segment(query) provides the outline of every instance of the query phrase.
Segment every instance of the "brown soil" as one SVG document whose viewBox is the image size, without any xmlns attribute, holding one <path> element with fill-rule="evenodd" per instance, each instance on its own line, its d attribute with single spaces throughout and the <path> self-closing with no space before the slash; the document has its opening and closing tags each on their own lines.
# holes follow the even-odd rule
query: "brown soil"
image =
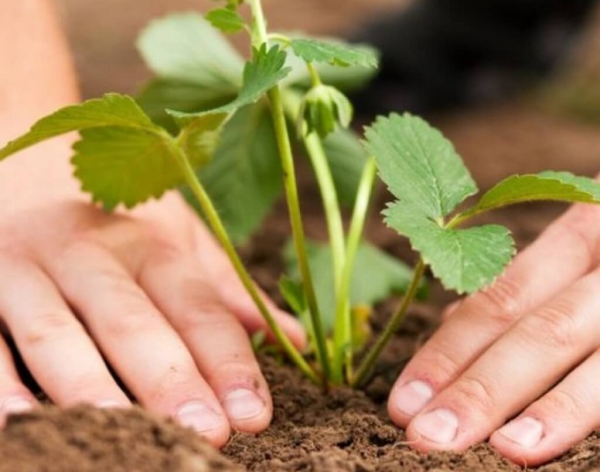
<svg viewBox="0 0 600 472">
<path fill-rule="evenodd" d="M 432 301 L 414 307 L 408 320 L 384 353 L 372 382 L 363 392 L 345 388 L 337 389 L 326 395 L 293 368 L 272 357 L 262 356 L 261 362 L 273 394 L 275 410 L 273 423 L 267 431 L 256 436 L 235 434 L 220 455 L 207 446 L 192 432 L 138 410 L 128 411 L 103 411 L 82 407 L 65 411 L 50 409 L 10 419 L 7 428 L 0 436 L 0 471 L 94 472 L 115 471 L 214 471 L 231 470 L 272 471 L 355 472 L 404 470 L 409 471 L 516 471 L 520 469 L 502 458 L 487 444 L 479 445 L 462 454 L 442 453 L 420 454 L 411 450 L 402 430 L 392 425 L 385 412 L 385 403 L 390 388 L 399 371 L 439 324 L 440 309 L 454 297 L 434 284 Z M 276 299 L 276 282 L 282 266 L 279 249 L 289 237 L 284 209 L 280 207 L 244 254 L 257 278 Z M 561 209 L 546 205 L 532 205 L 498 213 L 493 220 L 511 226 L 520 247 L 528 244 Z M 600 470 L 600 437 L 593 435 L 562 458 L 539 469 L 544 472 L 587 471 Z M 414 258 L 406 244 L 379 225 L 375 214 L 370 224 L 370 238 L 392 253 L 409 260 Z M 309 186 L 301 192 L 307 197 L 308 231 L 312 237 L 321 237 L 324 231 L 316 197 Z M 381 327 L 398 301 L 391 300 L 378 307 L 373 323 L 375 332 Z"/>
<path fill-rule="evenodd" d="M 63 411 L 48 406 L 46 410 L 10 418 L 0 441 L 0 472 L 91 472 L 100 471 L 123 472 L 155 472 L 174 471 L 191 472 L 238 471 L 243 469 L 227 460 L 196 435 L 171 422 L 156 418 L 139 409 L 120 411 L 97 410 L 85 407 L 78 407 Z"/>
<path fill-rule="evenodd" d="M 431 304 L 416 306 L 406 324 L 385 352 L 373 382 L 363 393 L 340 388 L 326 397 L 291 368 L 265 356 L 262 363 L 274 396 L 275 418 L 269 430 L 257 436 L 235 435 L 223 452 L 227 459 L 207 447 L 195 434 L 140 411 L 100 411 L 82 407 L 66 411 L 51 409 L 12 418 L 0 436 L 0 472 L 139 471 L 199 471 L 248 469 L 266 471 L 515 471 L 520 469 L 499 457 L 488 445 L 479 445 L 463 454 L 439 453 L 424 455 L 411 451 L 401 430 L 392 426 L 385 412 L 385 402 L 391 383 L 400 369 L 438 325 L 440 308 L 453 297 L 435 286 Z M 599 171 L 600 135 L 597 129 L 559 114 L 547 115 L 530 99 L 485 110 L 475 111 L 440 120 L 440 124 L 457 145 L 483 189 L 509 173 L 555 168 L 591 175 Z M 148 19 L 174 9 L 198 8 L 198 3 L 185 0 L 145 0 L 143 9 L 118 1 L 61 0 L 86 97 L 110 90 L 131 91 L 147 75 L 131 46 L 135 34 Z M 303 27 L 320 33 L 343 30 L 374 13 L 398 4 L 399 0 L 292 0 L 281 2 L 266 1 L 275 17 L 274 23 L 283 27 Z M 289 232 L 281 207 L 245 254 L 258 281 L 275 295 L 275 282 L 282 266 L 274 248 L 282 246 Z M 511 226 L 521 247 L 532 241 L 561 210 L 550 206 L 534 205 L 495 214 L 494 221 Z M 545 472 L 600 470 L 600 436 L 595 434 L 558 460 L 539 469 Z M 390 252 L 410 261 L 413 257 L 405 243 L 379 225 L 375 216 L 369 224 L 370 239 Z M 306 204 L 309 231 L 313 237 L 321 237 L 326 233 L 315 203 Z M 394 300 L 379 307 L 373 324 L 377 330 L 394 305 Z M 593 77 L 596 63 L 585 60 L 581 60 L 588 77 Z M 594 34 L 586 51 L 597 51 L 599 33 Z"/>
</svg>

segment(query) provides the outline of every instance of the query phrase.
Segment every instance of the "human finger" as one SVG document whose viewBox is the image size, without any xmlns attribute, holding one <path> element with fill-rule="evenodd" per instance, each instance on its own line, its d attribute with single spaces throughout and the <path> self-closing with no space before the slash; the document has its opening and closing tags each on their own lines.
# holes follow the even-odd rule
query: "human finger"
<svg viewBox="0 0 600 472">
<path fill-rule="evenodd" d="M 552 225 L 528 248 L 519 255 L 505 273 L 489 288 L 466 299 L 442 325 L 434 335 L 416 355 L 401 374 L 390 395 L 388 410 L 393 421 L 403 427 L 440 392 L 456 379 L 500 336 L 514 325 L 525 313 L 529 312 L 568 286 L 590 270 L 596 258 L 592 248 L 596 230 L 590 230 L 587 235 L 581 228 L 597 227 L 589 224 L 598 219 L 598 212 L 592 213 L 582 206 L 570 211 Z"/>
<path fill-rule="evenodd" d="M 597 348 L 600 337 L 600 318 L 596 315 L 600 310 L 600 297 L 597 293 L 597 288 L 600 284 L 600 269 L 582 278 L 550 301 L 524 317 L 496 342 L 455 381 L 435 397 L 422 412 L 413 419 L 408 427 L 407 433 L 410 439 L 417 441 L 416 447 L 423 450 L 439 449 L 462 450 L 490 436 L 493 431 L 540 396 Z"/>
<path fill-rule="evenodd" d="M 15 367 L 14 361 L 11 352 L 3 338 L 0 338 L 0 427 L 4 426 L 8 415 L 23 413 L 33 410 L 37 404 L 34 397 L 21 381 Z"/>
<path fill-rule="evenodd" d="M 530 406 L 515 419 L 504 426 L 492 435 L 490 442 L 502 455 L 517 463 L 527 466 L 536 466 L 560 456 L 575 444 L 584 439 L 593 431 L 600 427 L 600 398 L 597 393 L 600 389 L 600 350 L 596 351 L 552 390 Z"/>
<path fill-rule="evenodd" d="M 228 310 L 233 313 L 249 332 L 265 331 L 272 342 L 274 337 L 236 273 L 231 263 L 213 237 L 203 225 L 194 225 L 194 255 L 206 276 L 207 281 L 219 295 Z M 293 344 L 299 349 L 303 349 L 307 343 L 306 333 L 300 322 L 289 314 L 277 308 L 271 300 L 258 289 L 262 296 L 265 303 L 279 325 L 289 337 Z"/>
<path fill-rule="evenodd" d="M 267 385 L 252 351 L 248 334 L 235 316 L 228 309 L 214 289 L 202 276 L 203 272 L 193 254 L 172 247 L 168 248 L 163 247 L 155 250 L 140 274 L 138 279 L 149 295 L 179 333 L 192 353 L 201 372 L 213 389 L 234 427 L 244 432 L 258 432 L 268 427 L 272 414 L 272 405 Z M 165 290 L 164 280 L 169 280 L 169 290 Z"/>
<path fill-rule="evenodd" d="M 183 424 L 193 428 L 204 435 L 216 445 L 221 446 L 227 441 L 229 434 L 229 423 L 219 403 L 207 382 L 202 378 L 188 349 L 174 330 L 123 266 L 112 255 L 109 250 L 96 243 L 87 241 L 73 244 L 62 252 L 60 257 L 49 264 L 49 269 L 71 305 L 75 307 L 110 363 L 141 404 L 154 411 L 177 418 Z"/>
<path fill-rule="evenodd" d="M 81 403 L 88 403 L 101 407 L 127 407 L 130 401 L 114 380 L 97 348 L 47 275 L 34 263 L 22 257 L 12 257 L 2 254 L 0 260 L 0 312 L 27 366 L 36 380 L 52 400 L 63 407 Z"/>
</svg>

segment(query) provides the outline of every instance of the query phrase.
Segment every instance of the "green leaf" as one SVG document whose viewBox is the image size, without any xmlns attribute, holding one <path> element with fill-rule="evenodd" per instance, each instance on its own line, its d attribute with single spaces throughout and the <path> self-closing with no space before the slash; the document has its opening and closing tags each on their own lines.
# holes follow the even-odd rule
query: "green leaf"
<svg viewBox="0 0 600 472">
<path fill-rule="evenodd" d="M 121 203 L 130 208 L 151 198 L 159 198 L 168 190 L 176 187 L 182 183 L 184 179 L 176 160 L 176 143 L 166 132 L 158 133 L 144 129 L 131 129 L 120 127 L 104 127 L 81 131 L 82 140 L 74 145 L 75 154 L 72 160 L 75 168 L 75 176 L 81 181 L 83 190 L 91 193 L 94 201 L 102 203 L 107 210 L 111 210 Z M 179 137 L 179 145 L 189 152 L 188 157 L 195 168 L 209 161 L 217 145 L 219 131 L 222 125 L 225 115 L 196 120 Z"/>
<path fill-rule="evenodd" d="M 89 100 L 84 103 L 64 108 L 36 122 L 29 132 L 15 140 L 8 143 L 6 147 L 0 150 L 0 160 L 45 140 L 73 131 L 109 126 L 126 128 L 134 130 L 144 130 L 151 133 L 162 133 L 161 129 L 152 123 L 132 98 L 115 93 L 106 95 L 100 99 Z"/>
<path fill-rule="evenodd" d="M 376 69 L 366 68 L 359 66 L 340 67 L 329 64 L 316 63 L 314 65 L 318 72 L 321 78 L 323 83 L 335 87 L 344 92 L 350 92 L 359 90 L 365 87 L 368 83 L 376 74 Z M 288 56 L 286 64 L 293 69 L 283 82 L 282 80 L 282 85 L 286 87 L 292 87 L 306 90 L 312 87 L 312 80 L 306 66 L 306 62 L 291 52 Z"/>
<path fill-rule="evenodd" d="M 243 3 L 246 1 L 244 0 L 227 0 L 226 3 L 226 8 L 230 9 L 235 10 Z M 221 2 L 224 0 L 212 0 L 215 2 Z"/>
<path fill-rule="evenodd" d="M 539 174 L 539 175 L 546 178 L 556 179 L 575 186 L 580 190 L 592 195 L 595 201 L 600 201 L 600 182 L 594 179 L 587 177 L 577 176 L 568 172 L 546 171 Z"/>
<path fill-rule="evenodd" d="M 156 78 L 146 84 L 136 99 L 140 106 L 153 122 L 169 130 L 174 135 L 179 129 L 172 117 L 166 113 L 166 109 L 174 109 L 184 112 L 193 112 L 218 107 L 231 101 L 237 96 L 238 89 L 233 86 L 215 89 L 196 84 L 169 79 Z"/>
<path fill-rule="evenodd" d="M 177 139 L 177 143 L 186 154 L 193 168 L 197 168 L 205 166 L 211 159 L 216 149 L 219 140 L 223 125 L 228 118 L 228 114 L 222 113 L 220 114 L 208 115 L 200 117 L 192 122 L 182 130 Z"/>
<path fill-rule="evenodd" d="M 546 172 L 536 175 L 532 174 L 526 175 L 515 175 L 508 178 L 498 184 L 486 193 L 483 196 L 476 206 L 466 213 L 479 213 L 506 206 L 531 201 L 558 201 L 567 202 L 600 203 L 600 184 L 592 179 L 581 177 L 577 177 L 569 173 Z"/>
<path fill-rule="evenodd" d="M 241 31 L 245 28 L 246 24 L 243 18 L 236 11 L 229 8 L 218 8 L 210 11 L 204 16 L 212 25 L 225 33 L 236 33 Z"/>
<path fill-rule="evenodd" d="M 64 108 L 38 121 L 27 134 L 10 143 L 0 151 L 1 159 L 42 141 L 72 131 L 80 131 L 81 139 L 73 146 L 75 154 L 72 160 L 75 168 L 75 176 L 81 181 L 83 190 L 91 193 L 94 201 L 102 203 L 108 211 L 122 203 L 129 208 L 153 197 L 158 198 L 167 190 L 179 185 L 183 179 L 176 161 L 178 145 L 187 152 L 192 165 L 198 167 L 208 162 L 217 145 L 219 131 L 228 115 L 224 114 L 198 118 L 190 123 L 176 141 L 163 129 L 153 123 L 131 97 L 117 94 L 107 94 L 103 98 L 90 100 L 81 104 Z"/>
<path fill-rule="evenodd" d="M 74 145 L 76 153 L 72 160 L 75 167 L 75 175 L 82 183 L 82 190 L 91 193 L 94 201 L 102 203 L 106 210 L 112 210 L 120 203 L 124 203 L 126 207 L 130 208 L 152 197 L 158 198 L 169 188 L 179 183 L 180 175 L 178 168 L 173 160 L 172 150 L 165 138 L 145 130 L 133 130 L 121 128 L 105 127 L 80 132 L 83 139 Z"/>
<path fill-rule="evenodd" d="M 502 226 L 490 225 L 467 229 L 446 229 L 421 214 L 420 210 L 404 203 L 400 202 L 391 206 L 385 211 L 386 223 L 392 228 L 408 237 L 413 248 L 420 253 L 425 263 L 431 266 L 434 275 L 440 279 L 446 288 L 455 290 L 459 293 L 472 293 L 489 285 L 501 274 L 512 259 L 515 252 L 514 243 L 509 231 Z"/>
<path fill-rule="evenodd" d="M 349 207 L 354 204 L 362 173 L 367 157 L 358 137 L 353 131 L 345 129 L 339 129 L 329 135 L 327 139 L 323 141 L 324 148 L 330 165 L 338 196 L 341 202 Z"/>
<path fill-rule="evenodd" d="M 307 305 L 303 289 L 302 284 L 284 275 L 281 278 L 279 282 L 279 291 L 291 309 L 298 315 L 302 315 L 307 309 Z"/>
<path fill-rule="evenodd" d="M 260 225 L 265 216 L 269 213 L 281 192 L 282 178 L 277 143 L 268 108 L 261 103 L 241 109 L 225 126 L 221 135 L 220 143 L 211 162 L 197 173 L 214 203 L 231 236 L 236 243 L 243 243 Z M 195 198 L 184 189 L 184 193 L 190 202 L 195 205 Z"/>
<path fill-rule="evenodd" d="M 153 22 L 144 30 L 138 41 L 138 48 L 150 68 L 157 76 L 146 85 L 138 97 L 138 102 L 155 123 L 165 127 L 174 133 L 177 129 L 172 117 L 168 116 L 165 110 L 170 109 L 186 112 L 192 112 L 218 107 L 235 99 L 241 86 L 244 60 L 216 30 L 198 12 L 172 15 Z"/>
<path fill-rule="evenodd" d="M 245 65 L 243 77 L 243 85 L 237 99 L 224 106 L 214 109 L 197 113 L 183 113 L 176 111 L 168 112 L 181 124 L 185 124 L 194 119 L 202 115 L 219 113 L 233 113 L 243 107 L 256 102 L 267 92 L 285 78 L 290 71 L 290 68 L 285 66 L 286 58 L 286 53 L 277 46 L 273 46 L 269 50 L 265 44 L 259 49 L 254 51 L 253 60 Z"/>
<path fill-rule="evenodd" d="M 213 91 L 218 95 L 222 95 L 223 90 L 238 90 L 244 60 L 222 36 L 197 12 L 171 15 L 151 23 L 140 35 L 137 45 L 139 50 L 149 67 L 158 77 L 201 86 Z"/>
<path fill-rule="evenodd" d="M 366 132 L 366 149 L 376 160 L 381 178 L 386 183 L 393 195 L 406 204 L 410 204 L 417 213 L 439 221 L 455 209 L 457 205 L 469 196 L 477 193 L 477 186 L 451 143 L 437 130 L 420 118 L 407 114 L 401 115 L 393 114 L 388 118 L 380 117 Z"/>
<path fill-rule="evenodd" d="M 337 40 L 329 39 L 320 39 L 300 38 L 291 40 L 291 47 L 294 53 L 305 61 L 309 63 L 313 62 L 324 63 L 342 67 L 355 66 L 360 66 L 368 68 L 378 68 L 378 54 L 376 50 L 366 45 L 351 45 Z"/>
<path fill-rule="evenodd" d="M 386 254 L 374 246 L 362 242 L 357 252 L 350 294 L 352 308 L 365 305 L 372 306 L 393 294 L 404 292 L 410 283 L 412 272 L 404 263 Z M 335 293 L 331 249 L 327 244 L 309 243 L 308 248 L 309 263 L 314 279 L 317 298 L 326 328 L 329 332 L 333 328 L 335 315 Z M 299 280 L 300 275 L 293 248 L 290 243 L 284 253 L 288 271 L 293 280 Z"/>
</svg>

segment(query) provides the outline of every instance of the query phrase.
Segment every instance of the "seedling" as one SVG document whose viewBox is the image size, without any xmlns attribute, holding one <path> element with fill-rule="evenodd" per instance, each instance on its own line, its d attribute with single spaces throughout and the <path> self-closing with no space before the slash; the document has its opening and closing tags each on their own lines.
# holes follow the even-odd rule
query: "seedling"
<svg viewBox="0 0 600 472">
<path fill-rule="evenodd" d="M 423 120 L 408 114 L 381 117 L 367 130 L 363 149 L 349 128 L 353 107 L 341 89 L 366 82 L 377 65 L 377 53 L 369 47 L 337 41 L 269 33 L 260 0 L 229 0 L 224 7 L 211 10 L 204 19 L 198 14 L 178 14 L 153 23 L 140 37 L 139 48 L 156 76 L 136 99 L 115 93 L 62 109 L 36 123 L 30 131 L 0 150 L 0 160 L 49 138 L 73 131 L 81 133 L 72 162 L 83 189 L 108 211 L 120 205 L 130 208 L 181 185 L 211 227 L 260 313 L 288 356 L 311 380 L 324 386 L 348 383 L 358 387 L 366 382 L 381 351 L 399 327 L 420 287 L 426 265 L 445 287 L 467 295 L 490 285 L 515 255 L 514 243 L 507 228 L 493 225 L 459 228 L 473 217 L 501 207 L 536 200 L 600 203 L 600 183 L 560 171 L 511 176 L 494 187 L 463 212 L 456 208 L 479 190 L 450 142 Z M 282 180 L 294 239 L 287 252 L 292 272 L 281 281 L 281 293 L 307 326 L 311 347 L 307 357 L 300 353 L 276 323 L 239 256 L 235 244 L 252 234 L 279 194 Z M 384 212 L 386 224 L 408 238 L 421 258 L 413 272 L 372 246 L 362 243 L 363 229 L 378 172 L 395 199 Z M 319 245 L 305 241 L 290 128 L 306 148 L 323 200 L 330 244 Z M 369 340 L 369 305 L 395 291 L 404 291 L 403 299 L 388 326 L 355 368 L 354 354 Z M 227 33 L 249 32 L 252 46 L 251 59 L 246 63 L 212 27 Z M 354 207 L 347 234 L 341 215 L 342 202 Z M 241 14 L 247 6 L 251 20 L 247 22 Z"/>
</svg>

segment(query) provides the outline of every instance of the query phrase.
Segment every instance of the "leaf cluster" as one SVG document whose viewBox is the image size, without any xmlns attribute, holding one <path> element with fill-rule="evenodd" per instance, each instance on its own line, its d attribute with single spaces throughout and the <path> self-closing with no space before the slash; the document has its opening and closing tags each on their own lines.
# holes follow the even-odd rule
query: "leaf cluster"
<svg viewBox="0 0 600 472">
<path fill-rule="evenodd" d="M 600 184 L 591 179 L 564 172 L 544 172 L 537 174 L 512 176 L 502 181 L 483 195 L 473 207 L 454 215 L 459 204 L 479 192 L 476 184 L 452 144 L 437 130 L 420 118 L 407 114 L 403 115 L 393 114 L 386 118 L 380 118 L 366 132 L 366 148 L 376 159 L 381 178 L 396 199 L 384 212 L 385 220 L 389 226 L 407 237 L 414 248 L 446 287 L 461 293 L 472 293 L 489 285 L 503 272 L 515 253 L 514 242 L 507 228 L 496 225 L 486 225 L 462 229 L 458 225 L 481 213 L 519 203 L 541 200 L 567 202 L 600 203 Z"/>
<path fill-rule="evenodd" d="M 312 378 L 317 376 L 281 333 L 254 287 L 230 240 L 243 243 L 259 226 L 282 193 L 282 179 L 288 183 L 294 167 L 279 155 L 288 144 L 286 124 L 299 126 L 300 136 L 310 150 L 308 137 L 315 137 L 329 182 L 329 197 L 351 205 L 357 202 L 346 245 L 341 216 L 331 246 L 311 242 L 303 255 L 304 240 L 295 240 L 296 253 L 285 251 L 289 276 L 281 280 L 280 289 L 291 308 L 305 319 L 326 377 L 329 359 L 334 364 L 332 377 L 341 381 L 343 366 L 352 371 L 352 350 L 368 339 L 368 309 L 392 293 L 408 293 L 390 326 L 397 326 L 418 288 L 425 263 L 447 288 L 470 294 L 491 284 L 512 260 L 516 247 L 508 229 L 498 225 L 460 226 L 480 214 L 513 204 L 543 200 L 600 204 L 600 183 L 562 171 L 510 176 L 489 190 L 462 211 L 465 202 L 480 191 L 453 145 L 438 131 L 422 119 L 409 114 L 380 117 L 365 133 L 364 147 L 349 126 L 353 107 L 341 90 L 365 84 L 378 64 L 378 54 L 368 46 L 346 44 L 334 39 L 275 36 L 253 48 L 247 62 L 214 28 L 228 34 L 257 29 L 256 17 L 251 29 L 239 11 L 242 0 L 226 0 L 225 6 L 210 10 L 204 17 L 196 13 L 178 14 L 153 22 L 141 35 L 137 46 L 155 76 L 136 99 L 115 93 L 62 109 L 38 121 L 28 132 L 0 149 L 0 160 L 42 141 L 77 130 L 81 137 L 73 146 L 74 173 L 94 201 L 111 210 L 120 205 L 130 208 L 179 187 L 191 203 L 196 198 L 265 319 L 290 356 Z M 374 160 L 380 176 L 395 199 L 384 210 L 385 223 L 407 238 L 422 258 L 414 274 L 405 265 L 366 243 L 359 244 L 375 173 Z M 359 378 L 363 378 L 392 333 L 390 327 L 359 368 Z M 324 174 L 312 160 L 322 186 Z M 333 344 L 334 353 L 326 353 L 325 340 Z M 313 273 L 316 291 L 307 282 Z"/>
<path fill-rule="evenodd" d="M 229 232 L 238 243 L 244 242 L 255 232 L 281 195 L 281 173 L 275 136 L 272 130 L 267 102 L 253 100 L 275 83 L 283 83 L 284 102 L 288 100 L 311 85 L 304 60 L 296 56 L 291 47 L 284 51 L 280 46 L 273 46 L 267 51 L 255 52 L 253 57 L 261 59 L 244 65 L 244 60 L 198 13 L 176 14 L 154 22 L 141 35 L 137 45 L 156 77 L 145 88 L 138 98 L 139 103 L 152 119 L 173 132 L 178 129 L 173 120 L 179 120 L 179 124 L 190 118 L 217 111 L 229 112 L 233 108 L 239 109 L 239 113 L 226 123 L 213 161 L 198 169 L 198 175 L 219 210 Z M 329 135 L 324 144 L 338 192 L 343 202 L 352 204 L 366 155 L 353 131 L 339 130 Z M 319 71 L 324 79 L 343 88 L 361 86 L 373 73 L 356 62 L 349 61 L 350 66 L 342 68 L 328 65 L 335 60 L 331 57 Z M 298 112 L 295 106 L 289 109 L 289 122 L 294 123 Z M 336 42 L 336 52 L 345 50 L 342 43 Z M 241 210 L 239 202 L 244 202 L 250 211 Z M 198 44 L 208 44 L 210 48 L 198 48 Z M 229 169 L 229 175 L 223 175 L 223 169 Z M 236 181 L 245 185 L 231 186 Z M 360 63 L 367 60 L 360 54 Z M 171 51 L 182 51 L 178 55 Z M 169 113 L 164 110 L 178 110 Z"/>
</svg>

